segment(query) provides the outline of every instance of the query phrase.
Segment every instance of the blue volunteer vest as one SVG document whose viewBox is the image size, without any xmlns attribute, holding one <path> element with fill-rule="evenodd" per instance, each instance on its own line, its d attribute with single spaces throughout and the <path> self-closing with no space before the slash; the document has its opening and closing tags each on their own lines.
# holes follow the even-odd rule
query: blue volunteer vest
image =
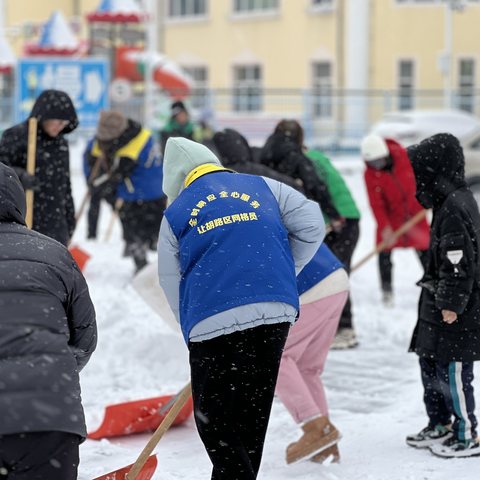
<svg viewBox="0 0 480 480">
<path fill-rule="evenodd" d="M 305 266 L 297 277 L 297 284 L 299 296 L 317 284 L 329 275 L 340 268 L 344 268 L 344 266 L 331 251 L 326 244 L 322 243 L 311 261 Z"/>
<path fill-rule="evenodd" d="M 137 136 L 132 139 L 129 143 L 119 149 L 115 154 L 116 158 L 127 157 L 133 160 L 137 164 L 129 177 L 129 183 L 123 182 L 120 183 L 117 190 L 117 197 L 127 201 L 132 201 L 143 200 L 147 201 L 157 199 L 163 196 L 162 186 L 163 176 L 163 169 L 161 160 L 156 150 L 153 138 L 149 130 L 142 129 Z M 91 140 L 88 145 L 87 148 L 94 157 L 98 157 L 101 153 L 95 140 Z M 88 179 L 90 168 L 84 163 L 84 173 Z"/>
<path fill-rule="evenodd" d="M 200 321 L 213 315 L 242 305 L 268 301 L 283 302 L 299 308 L 293 257 L 288 242 L 288 234 L 282 222 L 278 203 L 262 177 L 226 172 L 216 172 L 204 175 L 192 182 L 165 211 L 165 215 L 179 243 L 181 277 L 180 288 L 180 321 L 184 338 L 188 342 L 190 331 Z"/>
</svg>

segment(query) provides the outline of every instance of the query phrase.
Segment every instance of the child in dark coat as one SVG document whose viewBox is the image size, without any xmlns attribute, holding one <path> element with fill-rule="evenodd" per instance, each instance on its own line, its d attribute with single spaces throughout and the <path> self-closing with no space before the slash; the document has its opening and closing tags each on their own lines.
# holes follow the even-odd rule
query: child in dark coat
<svg viewBox="0 0 480 480">
<path fill-rule="evenodd" d="M 473 362 L 480 359 L 480 216 L 477 204 L 465 181 L 463 151 L 457 138 L 450 134 L 436 134 L 407 150 L 414 170 L 416 182 L 416 196 L 423 207 L 433 209 L 428 263 L 424 275 L 419 284 L 422 288 L 419 304 L 419 315 L 409 350 L 419 354 L 422 380 L 424 388 L 424 401 L 429 421 L 428 426 L 417 434 L 408 436 L 407 444 L 419 448 L 429 448 L 436 455 L 443 457 L 465 457 L 480 455 L 480 445 L 477 436 L 477 420 L 474 413 L 475 405 L 473 387 Z"/>
</svg>

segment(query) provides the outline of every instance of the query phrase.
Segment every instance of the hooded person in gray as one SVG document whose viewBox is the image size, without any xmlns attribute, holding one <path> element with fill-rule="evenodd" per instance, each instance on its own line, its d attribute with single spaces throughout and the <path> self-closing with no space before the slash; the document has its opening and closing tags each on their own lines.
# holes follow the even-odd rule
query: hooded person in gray
<svg viewBox="0 0 480 480">
<path fill-rule="evenodd" d="M 282 352 L 290 326 L 296 319 L 299 309 L 296 276 L 314 255 L 325 235 L 325 227 L 319 206 L 291 187 L 271 179 L 254 175 L 241 174 L 224 168 L 216 156 L 204 146 L 183 138 L 169 138 L 165 151 L 163 189 L 169 201 L 160 229 L 159 248 L 159 278 L 169 303 L 181 326 L 190 354 L 191 380 L 196 426 L 213 465 L 212 480 L 252 480 L 257 479 Z"/>
<path fill-rule="evenodd" d="M 0 479 L 27 479 L 76 480 L 79 460 L 79 444 L 86 436 L 86 428 L 80 393 L 79 372 L 85 366 L 96 346 L 97 333 L 94 309 L 85 280 L 67 249 L 58 242 L 25 226 L 26 203 L 23 188 L 14 170 L 0 163 Z"/>
</svg>

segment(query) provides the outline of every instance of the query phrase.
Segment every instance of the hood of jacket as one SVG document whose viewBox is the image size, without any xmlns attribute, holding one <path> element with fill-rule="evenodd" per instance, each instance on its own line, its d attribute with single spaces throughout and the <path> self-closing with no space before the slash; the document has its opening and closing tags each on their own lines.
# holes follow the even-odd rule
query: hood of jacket
<svg viewBox="0 0 480 480">
<path fill-rule="evenodd" d="M 464 155 L 459 140 L 450 133 L 441 133 L 432 136 L 415 145 L 408 148 L 407 152 L 414 171 L 416 183 L 416 196 L 420 204 L 425 208 L 430 208 L 441 205 L 447 196 L 453 191 L 465 186 Z"/>
<path fill-rule="evenodd" d="M 213 137 L 213 142 L 222 162 L 224 166 L 232 166 L 236 164 L 247 164 L 253 161 L 252 153 L 249 145 L 246 139 L 236 130 L 227 128 L 222 131 L 216 132 Z"/>
<path fill-rule="evenodd" d="M 163 184 L 162 189 L 167 196 L 170 204 L 176 198 L 184 187 L 184 183 L 187 176 L 193 169 L 205 164 L 212 164 L 222 168 L 222 164 L 212 151 L 202 144 L 180 137 L 172 137 L 167 140 L 163 163 Z"/>
<path fill-rule="evenodd" d="M 389 151 L 390 155 L 394 161 L 398 156 L 405 155 L 405 149 L 400 143 L 393 139 L 389 138 L 385 138 L 385 142 Z"/>
<path fill-rule="evenodd" d="M 287 157 L 291 152 L 295 152 L 303 154 L 302 148 L 294 139 L 282 132 L 275 132 L 267 140 L 265 146 L 263 147 L 260 155 L 262 163 L 273 165 L 277 164 Z"/>
<path fill-rule="evenodd" d="M 69 122 L 66 127 L 62 130 L 61 134 L 67 134 L 76 129 L 79 123 L 78 117 L 72 101 L 68 94 L 62 91 L 50 89 L 42 92 L 36 100 L 29 117 L 35 117 L 40 123 L 46 120 L 50 120 L 55 119 L 68 121 Z"/>
<path fill-rule="evenodd" d="M 14 170 L 0 162 L 0 222 L 14 222 L 25 225 L 26 206 L 25 193 L 18 177 Z"/>
</svg>

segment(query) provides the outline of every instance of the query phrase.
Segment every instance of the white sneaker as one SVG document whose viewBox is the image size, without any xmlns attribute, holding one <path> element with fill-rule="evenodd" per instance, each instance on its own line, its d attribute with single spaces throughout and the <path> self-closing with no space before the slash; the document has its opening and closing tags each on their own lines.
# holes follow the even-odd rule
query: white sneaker
<svg viewBox="0 0 480 480">
<path fill-rule="evenodd" d="M 478 440 L 470 440 L 462 441 L 452 437 L 441 444 L 438 444 L 430 446 L 430 450 L 434 455 L 445 458 L 462 458 L 476 456 L 480 456 L 480 444 Z"/>
<path fill-rule="evenodd" d="M 441 444 L 453 436 L 450 425 L 437 425 L 434 427 L 428 426 L 420 431 L 419 433 L 406 436 L 406 443 L 410 446 L 417 448 L 427 448 L 432 446 L 435 444 Z"/>
<path fill-rule="evenodd" d="M 351 328 L 341 328 L 337 333 L 331 345 L 331 349 L 336 350 L 353 348 L 358 345 L 358 341 L 356 337 L 355 331 Z"/>
</svg>

